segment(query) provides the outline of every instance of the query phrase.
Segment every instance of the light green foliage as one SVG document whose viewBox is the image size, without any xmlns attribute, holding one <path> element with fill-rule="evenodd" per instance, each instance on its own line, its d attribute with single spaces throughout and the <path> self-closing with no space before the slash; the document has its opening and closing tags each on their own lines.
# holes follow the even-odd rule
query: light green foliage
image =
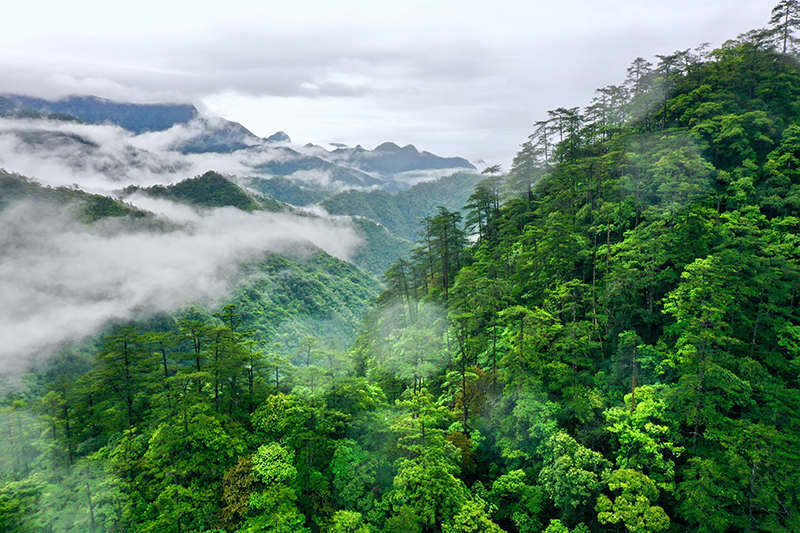
<svg viewBox="0 0 800 533">
<path fill-rule="evenodd" d="M 395 510 L 394 514 L 387 519 L 385 529 L 389 533 L 422 533 L 423 529 L 423 522 L 421 518 L 412 507 L 406 506 L 401 506 Z"/>
<path fill-rule="evenodd" d="M 616 455 L 616 464 L 618 468 L 635 470 L 647 473 L 661 490 L 675 491 L 675 460 L 685 449 L 668 440 L 673 432 L 667 421 L 666 402 L 667 388 L 647 385 L 636 388 L 636 405 L 634 410 L 628 405 L 606 409 L 605 414 L 607 424 L 606 429 L 617 437 L 619 448 Z M 632 395 L 626 395 L 626 404 L 630 404 Z"/>
<path fill-rule="evenodd" d="M 10 533 L 33 533 L 37 529 L 33 523 L 36 509 L 44 487 L 40 475 L 20 481 L 7 481 L 0 484 L 0 530 Z"/>
<path fill-rule="evenodd" d="M 342 510 L 334 513 L 331 525 L 327 532 L 332 533 L 369 533 L 374 530 L 367 524 L 363 524 L 362 515 L 358 512 Z"/>
<path fill-rule="evenodd" d="M 311 531 L 305 527 L 305 518 L 299 511 L 295 504 L 297 497 L 293 489 L 277 484 L 262 491 L 253 494 L 250 499 L 251 515 L 239 531 L 243 533 L 256 533 L 267 531 L 278 533 L 307 533 Z"/>
<path fill-rule="evenodd" d="M 570 529 L 566 526 L 558 519 L 552 519 L 547 527 L 543 533 L 589 533 L 589 530 L 584 523 L 579 523 L 574 529 Z"/>
<path fill-rule="evenodd" d="M 259 447 L 252 457 L 252 471 L 254 480 L 262 484 L 265 489 L 252 492 L 249 502 L 250 512 L 242 530 L 247 533 L 266 530 L 284 533 L 298 533 L 307 531 L 304 525 L 305 519 L 296 506 L 297 496 L 295 489 L 297 478 L 297 471 L 293 464 L 294 455 L 291 451 L 276 443 L 270 443 Z"/>
<path fill-rule="evenodd" d="M 622 523 L 630 533 L 646 533 L 662 531 L 668 528 L 670 522 L 669 518 L 661 507 L 652 505 L 658 498 L 659 492 L 652 480 L 642 473 L 629 469 L 620 469 L 614 471 L 609 478 L 608 486 L 612 493 L 617 493 L 613 501 L 606 495 L 602 494 L 597 501 L 598 520 L 603 524 L 612 523 Z"/>
<path fill-rule="evenodd" d="M 245 450 L 244 441 L 234 432 L 229 432 L 212 413 L 209 406 L 199 403 L 182 416 L 175 417 L 159 425 L 147 442 L 145 451 L 138 451 L 142 443 L 134 437 L 132 432 L 118 444 L 113 452 L 117 469 L 134 476 L 128 488 L 141 495 L 141 499 L 130 499 L 128 512 L 137 517 L 149 530 L 169 532 L 191 527 L 197 528 L 208 527 L 215 521 L 221 494 L 221 479 L 224 473 Z M 141 452 L 141 461 L 135 458 Z"/>
<path fill-rule="evenodd" d="M 394 489 L 389 497 L 396 512 L 405 507 L 411 508 L 419 518 L 420 523 L 428 527 L 438 527 L 452 519 L 469 499 L 469 491 L 462 481 L 456 477 L 458 470 L 455 459 L 456 452 L 451 444 L 443 440 L 439 434 L 428 434 L 421 455 L 413 459 L 404 459 L 399 462 L 397 474 L 394 479 Z"/>
<path fill-rule="evenodd" d="M 505 533 L 498 525 L 491 520 L 490 513 L 491 509 L 487 508 L 487 503 L 480 499 L 474 498 L 466 502 L 452 520 L 443 524 L 442 529 L 442 533 Z"/>
<path fill-rule="evenodd" d="M 565 518 L 571 520 L 581 516 L 588 504 L 592 503 L 604 485 L 610 469 L 610 462 L 600 454 L 582 445 L 565 432 L 559 432 L 549 438 L 544 444 L 544 465 L 539 474 L 539 481 L 544 487 Z"/>
<path fill-rule="evenodd" d="M 286 485 L 288 487 L 293 487 L 296 482 L 297 474 L 297 470 L 293 465 L 294 455 L 291 451 L 276 443 L 271 443 L 259 447 L 252 457 L 252 467 L 254 478 L 268 486 L 276 484 Z"/>
</svg>

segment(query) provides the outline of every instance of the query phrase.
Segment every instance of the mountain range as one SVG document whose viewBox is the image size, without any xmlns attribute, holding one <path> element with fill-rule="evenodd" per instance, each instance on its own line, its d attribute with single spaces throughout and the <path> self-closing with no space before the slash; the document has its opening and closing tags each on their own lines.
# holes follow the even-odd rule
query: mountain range
<svg viewBox="0 0 800 533">
<path fill-rule="evenodd" d="M 267 137 L 259 137 L 242 125 L 222 118 L 203 115 L 191 104 L 146 104 L 120 103 L 92 96 L 74 96 L 54 101 L 19 95 L 0 96 L 0 118 L 6 118 L 0 133 L 12 147 L 41 159 L 56 159 L 66 163 L 77 172 L 98 173 L 114 181 L 124 181 L 128 175 L 136 175 L 144 182 L 172 182 L 187 177 L 186 172 L 200 173 L 209 169 L 192 165 L 213 159 L 223 173 L 261 178 L 286 177 L 307 189 L 345 190 L 351 188 L 371 188 L 393 192 L 405 189 L 416 183 L 452 173 L 456 170 L 476 170 L 473 164 L 461 157 L 441 157 L 409 145 L 402 147 L 387 141 L 372 150 L 335 145 L 333 151 L 314 144 L 295 146 L 286 132 L 280 131 Z M 109 150 L 109 142 L 98 142 L 98 132 L 89 126 L 105 128 L 104 137 L 113 136 L 115 150 Z M 2 154 L 0 162 L 8 164 Z"/>
</svg>

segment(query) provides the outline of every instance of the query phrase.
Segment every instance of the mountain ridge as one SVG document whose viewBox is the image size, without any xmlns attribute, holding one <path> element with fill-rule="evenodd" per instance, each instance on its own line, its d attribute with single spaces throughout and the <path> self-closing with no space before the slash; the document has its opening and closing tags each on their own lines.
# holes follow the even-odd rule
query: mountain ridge
<svg viewBox="0 0 800 533">
<path fill-rule="evenodd" d="M 58 100 L 47 100 L 30 96 L 5 94 L 0 97 L 0 115 L 10 120 L 3 128 L 25 144 L 34 147 L 37 157 L 62 161 L 79 169 L 89 168 L 122 182 L 127 168 L 136 168 L 148 173 L 170 172 L 172 153 L 184 156 L 229 155 L 233 164 L 246 168 L 235 173 L 260 175 L 266 178 L 286 177 L 312 188 L 340 190 L 348 187 L 381 189 L 394 192 L 407 188 L 417 182 L 444 175 L 451 171 L 476 171 L 475 166 L 462 157 L 441 157 L 409 144 L 402 147 L 390 141 L 383 142 L 370 151 L 359 145 L 352 149 L 335 142 L 331 151 L 317 144 L 293 145 L 290 136 L 281 130 L 267 137 L 260 137 L 240 123 L 200 113 L 194 105 L 178 103 L 140 104 L 118 102 L 93 96 L 74 95 Z M 130 145 L 123 151 L 109 151 L 84 131 L 63 131 L 63 123 L 103 126 L 114 125 L 129 133 L 120 136 L 119 143 Z M 186 169 L 186 160 L 175 162 L 175 170 Z M 16 129 L 14 120 L 25 121 L 40 118 L 37 123 L 20 122 Z M 26 168 L 11 168 L 31 175 Z M 59 125 L 48 126 L 49 120 Z"/>
</svg>

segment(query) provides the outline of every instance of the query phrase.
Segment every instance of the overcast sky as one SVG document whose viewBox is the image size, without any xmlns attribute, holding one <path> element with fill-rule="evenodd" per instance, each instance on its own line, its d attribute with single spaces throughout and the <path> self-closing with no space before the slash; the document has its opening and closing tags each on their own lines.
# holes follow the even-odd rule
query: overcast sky
<svg viewBox="0 0 800 533">
<path fill-rule="evenodd" d="M 369 149 L 388 139 L 402 145 L 410 143 L 441 156 L 461 156 L 507 167 L 519 146 L 548 109 L 588 105 L 596 88 L 623 83 L 627 66 L 639 55 L 656 63 L 655 54 L 666 54 L 711 42 L 715 47 L 743 32 L 767 25 L 774 0 L 505 0 L 303 1 L 240 0 L 180 2 L 140 0 L 123 4 L 97 0 L 48 1 L 32 0 L 4 5 L 0 47 L 0 92 L 55 97 L 71 94 L 92 94 L 125 102 L 193 102 L 202 112 L 238 121 L 261 137 L 283 129 L 297 142 L 360 144 Z"/>
</svg>

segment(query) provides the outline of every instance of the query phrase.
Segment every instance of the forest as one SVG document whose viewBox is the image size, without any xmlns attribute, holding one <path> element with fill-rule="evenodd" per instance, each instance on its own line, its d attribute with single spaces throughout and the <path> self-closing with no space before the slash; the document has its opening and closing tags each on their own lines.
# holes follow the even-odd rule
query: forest
<svg viewBox="0 0 800 533">
<path fill-rule="evenodd" d="M 68 346 L 5 388 L 0 407 L 0 532 L 194 532 L 399 533 L 800 532 L 800 165 L 800 71 L 793 32 L 800 26 L 800 1 L 783 0 L 775 6 L 769 29 L 749 31 L 715 49 L 706 46 L 633 61 L 620 85 L 601 88 L 587 107 L 549 110 L 518 151 L 509 172 L 489 166 L 461 210 L 438 206 L 420 220 L 412 250 L 383 273 L 380 287 L 353 266 L 319 252 L 309 260 L 269 255 L 247 267 L 266 274 L 217 309 L 195 307 L 137 322 L 115 324 L 90 342 Z"/>
</svg>

